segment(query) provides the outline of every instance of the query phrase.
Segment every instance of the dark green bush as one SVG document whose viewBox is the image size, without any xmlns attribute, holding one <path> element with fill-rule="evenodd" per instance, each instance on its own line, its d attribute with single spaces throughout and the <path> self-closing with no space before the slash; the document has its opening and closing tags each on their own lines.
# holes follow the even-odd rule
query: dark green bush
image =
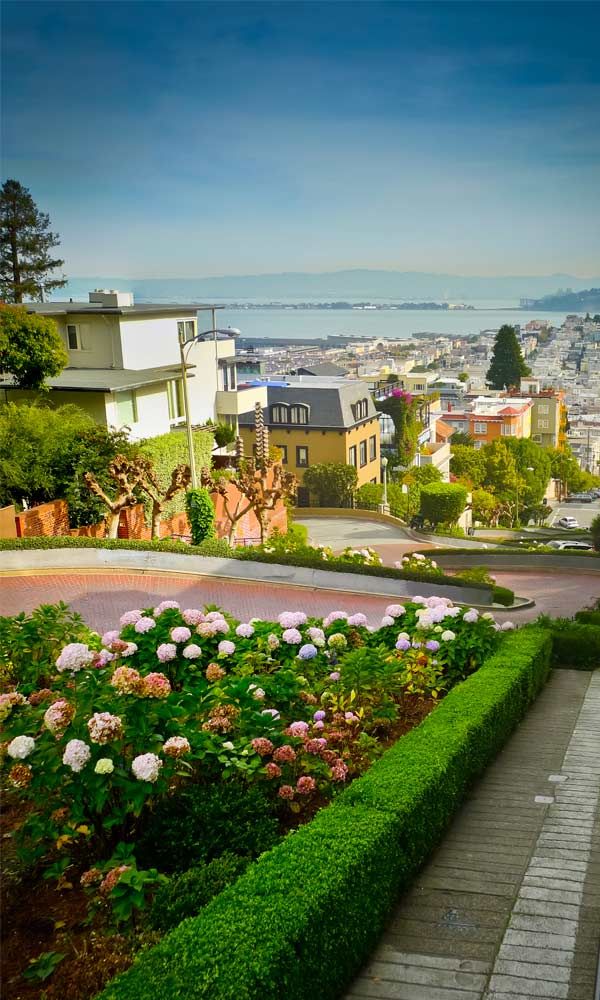
<svg viewBox="0 0 600 1000">
<path fill-rule="evenodd" d="M 484 566 L 471 566 L 456 572 L 456 577 L 470 584 L 483 584 L 494 587 L 494 578 L 491 576 L 488 568 Z"/>
<path fill-rule="evenodd" d="M 428 522 L 434 525 L 442 523 L 450 525 L 455 523 L 465 508 L 467 500 L 467 491 L 465 487 L 459 484 L 443 483 L 433 483 L 422 487 L 420 499 L 420 512 Z"/>
<path fill-rule="evenodd" d="M 71 536 L 35 536 L 16 539 L 0 539 L 0 550 L 83 548 L 121 549 L 129 550 L 164 552 L 195 556 L 234 557 L 234 552 L 224 539 L 208 539 L 199 546 L 191 546 L 184 542 L 172 540 L 149 540 L 94 538 Z"/>
<path fill-rule="evenodd" d="M 553 637 L 553 662 L 557 667 L 585 670 L 593 670 L 600 667 L 600 626 L 570 619 L 557 619 L 548 621 Z"/>
<path fill-rule="evenodd" d="M 170 1000 L 174 997 L 217 1000 L 329 1000 L 339 997 L 375 945 L 399 891 L 404 890 L 439 839 L 468 788 L 502 746 L 545 681 L 549 667 L 551 637 L 547 629 L 528 627 L 506 636 L 498 652 L 464 683 L 458 685 L 423 723 L 400 740 L 328 807 L 265 855 L 194 918 L 185 921 L 155 947 L 140 954 L 134 966 L 105 988 L 101 1000 Z"/>
<path fill-rule="evenodd" d="M 492 592 L 492 599 L 494 603 L 507 607 L 513 606 L 515 594 L 511 589 L 504 587 L 494 585 Z"/>
<path fill-rule="evenodd" d="M 168 883 L 160 888 L 154 898 L 150 914 L 150 922 L 155 929 L 165 932 L 174 928 L 185 918 L 197 915 L 208 902 L 236 880 L 248 866 L 250 859 L 227 852 L 207 864 L 193 867 L 179 875 L 175 875 L 169 879 Z"/>
<path fill-rule="evenodd" d="M 41 605 L 29 615 L 23 613 L 10 617 L 0 617 L 0 664 L 5 674 L 5 679 L 18 684 L 21 691 L 26 694 L 39 687 L 50 686 L 52 676 L 56 673 L 55 662 L 62 649 L 67 643 L 76 641 L 90 643 L 91 631 L 79 614 L 73 611 L 63 601 L 54 605 Z"/>
<path fill-rule="evenodd" d="M 154 812 L 149 815 L 136 845 L 136 857 L 139 867 L 156 867 L 162 872 L 170 873 L 183 871 L 202 862 L 208 862 L 228 851 L 238 854 L 254 857 L 273 846 L 279 838 L 279 825 L 273 814 L 273 805 L 262 785 L 249 786 L 239 781 L 230 780 L 191 785 L 172 799 L 160 802 Z"/>
<path fill-rule="evenodd" d="M 188 490 L 185 496 L 186 510 L 190 524 L 193 544 L 197 546 L 215 537 L 215 509 L 209 493 L 207 489 L 202 487 Z"/>
<path fill-rule="evenodd" d="M 600 626 L 600 610 L 584 610 L 576 613 L 575 616 L 576 621 L 586 624 Z"/>
</svg>

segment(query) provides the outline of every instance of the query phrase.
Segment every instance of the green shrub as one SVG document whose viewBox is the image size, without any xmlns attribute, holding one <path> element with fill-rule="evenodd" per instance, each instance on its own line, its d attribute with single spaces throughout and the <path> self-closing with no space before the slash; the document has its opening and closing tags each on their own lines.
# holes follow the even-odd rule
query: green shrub
<svg viewBox="0 0 600 1000">
<path fill-rule="evenodd" d="M 320 507 L 350 507 L 357 483 L 357 472 L 354 466 L 342 463 L 324 463 L 311 466 L 304 472 L 303 484 L 309 491 L 311 498 L 316 500 Z"/>
<path fill-rule="evenodd" d="M 500 586 L 494 586 L 492 592 L 492 599 L 494 603 L 507 607 L 513 606 L 515 596 L 513 591 L 508 588 Z"/>
<path fill-rule="evenodd" d="M 144 440 L 140 445 L 141 452 L 152 461 L 161 487 L 165 491 L 170 484 L 172 471 L 180 464 L 189 464 L 189 455 L 187 437 L 184 432 L 172 432 Z M 211 430 L 199 430 L 193 432 L 195 464 L 198 472 L 205 467 L 210 468 L 214 436 Z M 166 519 L 185 510 L 185 494 L 181 491 L 166 505 L 162 517 Z M 146 504 L 147 519 L 150 524 L 150 499 Z"/>
<path fill-rule="evenodd" d="M 499 651 L 463 684 L 458 685 L 423 723 L 400 740 L 328 807 L 265 855 L 194 918 L 185 921 L 155 947 L 140 954 L 134 966 L 106 987 L 101 1000 L 170 1000 L 174 997 L 219 1000 L 333 1000 L 341 995 L 377 941 L 399 891 L 404 890 L 439 839 L 468 788 L 502 746 L 545 681 L 549 667 L 551 637 L 547 629 L 527 627 L 506 637 Z"/>
<path fill-rule="evenodd" d="M 194 867 L 169 879 L 168 883 L 159 889 L 154 898 L 150 914 L 150 922 L 155 929 L 165 932 L 174 928 L 185 918 L 196 916 L 205 905 L 239 877 L 248 866 L 250 859 L 226 852 L 221 856 L 206 864 Z"/>
<path fill-rule="evenodd" d="M 590 526 L 590 530 L 592 541 L 593 547 L 596 552 L 600 552 L 600 513 L 593 518 Z"/>
<path fill-rule="evenodd" d="M 215 508 L 207 489 L 201 487 L 188 490 L 185 495 L 186 510 L 190 524 L 193 544 L 198 546 L 207 540 L 215 538 Z"/>
<path fill-rule="evenodd" d="M 355 499 L 355 506 L 360 509 L 376 510 L 382 502 L 383 490 L 383 484 L 367 483 L 360 486 L 356 492 Z"/>
<path fill-rule="evenodd" d="M 432 524 L 451 524 L 455 523 L 465 508 L 467 500 L 467 491 L 465 487 L 459 484 L 439 483 L 433 483 L 422 487 L 420 501 L 420 511 L 424 518 Z"/>
<path fill-rule="evenodd" d="M 155 867 L 164 872 L 182 871 L 202 862 L 208 862 L 228 851 L 236 854 L 254 857 L 273 846 L 279 838 L 278 820 L 273 816 L 273 806 L 263 787 L 258 785 L 250 786 L 235 780 L 191 785 L 173 799 L 164 800 L 147 819 L 142 836 L 138 839 L 135 852 L 139 867 Z"/>
<path fill-rule="evenodd" d="M 557 667 L 584 670 L 593 670 L 600 667 L 600 626 L 593 624 L 589 624 L 569 619 L 548 620 L 553 638 L 553 664 Z"/>
<path fill-rule="evenodd" d="M 0 551 L 19 550 L 33 550 L 75 548 L 121 549 L 139 551 L 154 551 L 196 556 L 229 557 L 233 558 L 235 553 L 224 539 L 208 539 L 199 546 L 192 546 L 184 542 L 165 539 L 158 539 L 148 540 L 96 538 L 69 536 L 35 536 L 16 539 L 0 539 Z"/>
<path fill-rule="evenodd" d="M 56 673 L 55 661 L 66 644 L 72 642 L 90 642 L 92 633 L 79 614 L 73 611 L 63 601 L 55 605 L 41 605 L 29 615 L 22 613 L 12 617 L 0 617 L 0 662 L 6 680 L 19 684 L 21 690 L 26 694 L 39 687 L 50 686 L 51 677 Z"/>
<path fill-rule="evenodd" d="M 485 584 L 494 587 L 495 579 L 491 576 L 488 568 L 484 566 L 473 566 L 458 571 L 455 576 L 469 584 Z"/>
<path fill-rule="evenodd" d="M 600 611 L 596 610 L 584 610 L 576 613 L 575 616 L 576 621 L 586 624 L 600 626 Z"/>
</svg>

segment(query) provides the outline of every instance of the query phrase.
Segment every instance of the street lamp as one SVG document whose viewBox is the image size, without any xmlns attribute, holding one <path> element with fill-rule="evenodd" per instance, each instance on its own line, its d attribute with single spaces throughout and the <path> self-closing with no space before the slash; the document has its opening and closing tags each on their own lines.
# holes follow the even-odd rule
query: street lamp
<svg viewBox="0 0 600 1000">
<path fill-rule="evenodd" d="M 383 476 L 383 491 L 381 509 L 380 507 L 381 513 L 388 514 L 389 510 L 387 494 L 387 474 L 388 458 L 384 456 L 381 460 L 381 464 Z"/>
<path fill-rule="evenodd" d="M 517 472 L 516 487 L 516 502 L 515 519 L 515 523 L 518 523 L 519 519 L 519 481 L 518 474 Z M 533 467 L 528 467 L 523 471 L 531 472 L 535 471 Z"/>
<path fill-rule="evenodd" d="M 193 436 L 189 400 L 186 361 L 188 353 L 193 344 L 209 334 L 213 334 L 215 346 L 215 360 L 218 389 L 218 363 L 217 334 L 223 334 L 232 336 L 239 335 L 240 331 L 232 328 L 226 329 L 216 329 L 215 324 L 215 313 L 213 309 L 213 329 L 196 334 L 193 338 L 186 340 L 183 327 L 179 327 L 179 340 L 181 373 L 183 388 L 184 413 L 188 446 L 188 454 L 191 476 L 191 485 L 193 490 L 198 486 L 193 443 Z"/>
</svg>

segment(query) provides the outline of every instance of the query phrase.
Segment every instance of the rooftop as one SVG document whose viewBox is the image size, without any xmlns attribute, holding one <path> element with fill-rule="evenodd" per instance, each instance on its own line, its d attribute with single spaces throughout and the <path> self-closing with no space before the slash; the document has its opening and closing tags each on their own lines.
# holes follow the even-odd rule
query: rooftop
<svg viewBox="0 0 600 1000">
<path fill-rule="evenodd" d="M 174 379 L 181 377 L 181 366 L 168 365 L 138 370 L 121 369 L 67 368 L 56 377 L 48 380 L 49 387 L 56 391 L 82 391 L 109 392 L 133 389 Z M 0 388 L 6 389 L 17 388 L 11 376 L 0 377 Z M 191 372 L 187 377 L 193 377 Z"/>
<path fill-rule="evenodd" d="M 349 380 L 342 378 L 329 378 L 318 376 L 286 376 L 285 380 L 279 379 L 272 381 L 265 379 L 247 380 L 250 385 L 266 385 L 268 392 L 268 407 L 278 404 L 304 404 L 310 408 L 308 425 L 294 424 L 297 428 L 348 428 L 365 421 L 379 418 L 367 385 L 359 380 Z M 239 423 L 243 426 L 254 426 L 254 412 L 240 414 Z M 358 419 L 355 407 L 360 402 L 367 402 L 366 416 Z M 272 422 L 268 420 L 270 427 Z"/>
<path fill-rule="evenodd" d="M 145 303 L 130 305 L 109 305 L 95 302 L 73 301 L 61 302 L 23 303 L 28 312 L 52 317 L 75 314 L 98 315 L 103 315 L 107 314 L 129 316 L 142 316 L 150 314 L 179 315 L 195 315 L 197 312 L 223 308 L 223 306 L 215 306 L 203 304 Z"/>
</svg>

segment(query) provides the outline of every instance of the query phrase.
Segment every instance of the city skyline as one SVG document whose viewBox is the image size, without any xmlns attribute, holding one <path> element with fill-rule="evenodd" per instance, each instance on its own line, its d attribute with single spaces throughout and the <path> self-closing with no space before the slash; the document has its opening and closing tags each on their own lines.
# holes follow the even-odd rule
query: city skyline
<svg viewBox="0 0 600 1000">
<path fill-rule="evenodd" d="M 600 70 L 595 49 L 600 17 L 597 6 L 584 3 L 355 3 L 271 4 L 109 3 L 63 4 L 51 2 L 3 4 L 3 174 L 23 182 L 61 236 L 67 275 L 124 274 L 130 277 L 192 277 L 363 268 L 487 275 L 568 273 L 583 276 L 598 274 L 600 253 L 598 168 L 600 164 Z"/>
</svg>

